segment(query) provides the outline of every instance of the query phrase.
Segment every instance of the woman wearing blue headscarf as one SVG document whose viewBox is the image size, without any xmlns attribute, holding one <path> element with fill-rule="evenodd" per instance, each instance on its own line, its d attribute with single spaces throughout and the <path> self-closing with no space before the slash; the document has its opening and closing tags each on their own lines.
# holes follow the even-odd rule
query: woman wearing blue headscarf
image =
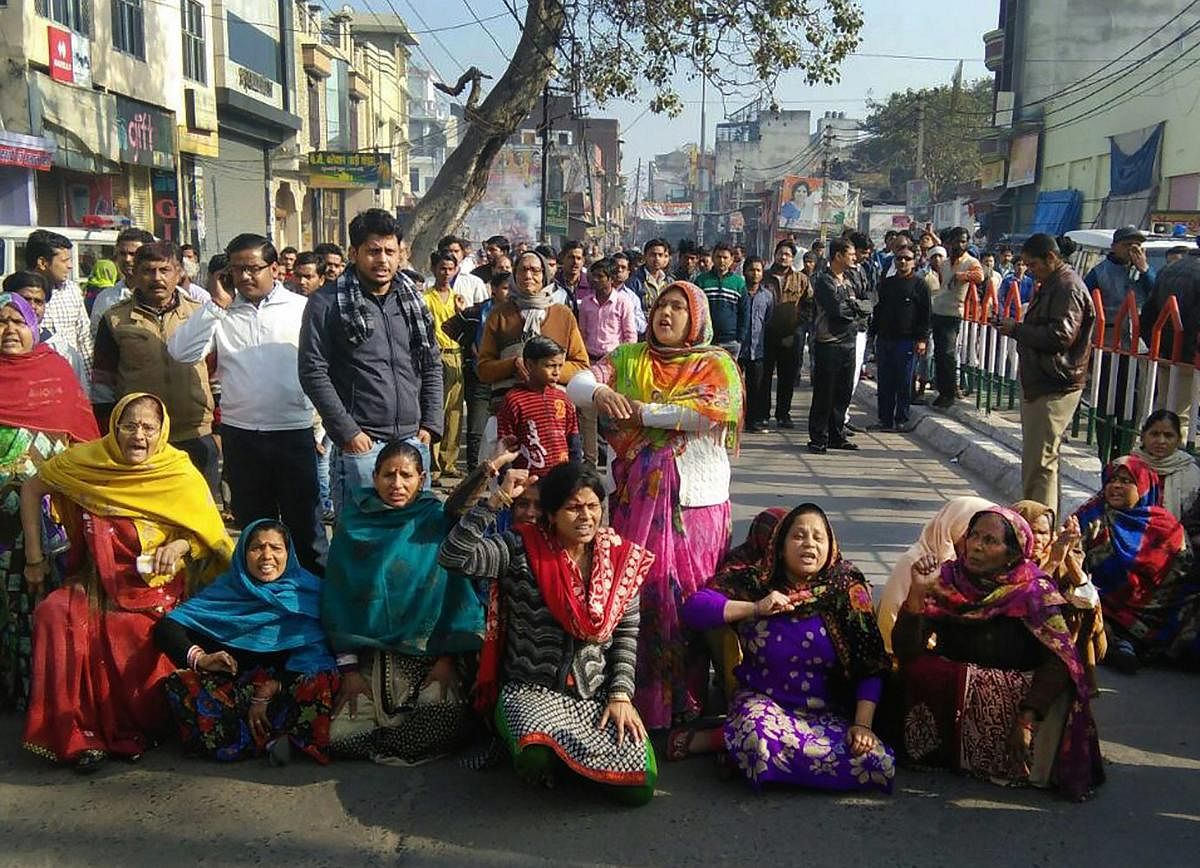
<svg viewBox="0 0 1200 868">
<path fill-rule="evenodd" d="M 167 695 L 186 750 L 225 761 L 267 754 L 274 765 L 287 763 L 293 745 L 320 763 L 326 763 L 334 698 L 341 680 L 320 621 L 321 580 L 301 567 L 286 527 L 275 520 L 253 522 L 242 533 L 229 570 L 158 623 L 154 632 L 157 645 L 180 669 L 166 680 Z"/>
</svg>

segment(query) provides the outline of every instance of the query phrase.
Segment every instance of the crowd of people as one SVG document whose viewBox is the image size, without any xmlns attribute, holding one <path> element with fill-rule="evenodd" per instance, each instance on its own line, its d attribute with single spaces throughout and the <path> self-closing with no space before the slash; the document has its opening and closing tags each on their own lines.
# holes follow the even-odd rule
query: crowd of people
<svg viewBox="0 0 1200 868">
<path fill-rule="evenodd" d="M 525 781 L 550 787 L 567 770 L 636 805 L 651 800 L 660 769 L 651 734 L 663 734 L 667 761 L 710 753 L 751 783 L 890 792 L 900 765 L 941 766 L 1083 799 L 1104 779 L 1091 705 L 1102 660 L 1127 673 L 1146 662 L 1200 663 L 1200 581 L 1191 553 L 1200 525 L 1200 470 L 1183 451 L 1180 417 L 1164 410 L 1147 419 L 1139 449 L 1106 468 L 1102 492 L 1062 522 L 1047 480 L 1011 507 L 973 498 L 947 502 L 899 561 L 877 607 L 862 572 L 839 551 L 837 529 L 817 503 L 763 512 L 743 544 L 731 548 L 731 459 L 744 435 L 793 426 L 792 401 L 810 350 L 809 452 L 855 449 L 847 407 L 871 344 L 879 366 L 879 429 L 905 430 L 917 385 L 932 379 L 944 407 L 957 398 L 954 349 L 966 290 L 1010 267 L 969 253 L 969 232 L 890 233 L 881 251 L 858 233 L 806 250 L 781 239 L 768 262 L 722 241 L 707 250 L 652 239 L 641 249 L 596 258 L 575 241 L 558 250 L 489 238 L 477 263 L 464 240 L 448 235 L 418 271 L 392 214 L 372 208 L 350 221 L 349 246 L 279 251 L 263 235 L 239 234 L 209 263 L 203 288 L 195 253 L 132 228 L 119 234 L 112 284 L 85 289 L 70 280 L 71 241 L 40 229 L 26 243 L 26 269 L 6 278 L 0 300 L 0 556 L 6 586 L 0 633 L 0 703 L 25 714 L 24 747 L 87 773 L 114 757 L 135 759 L 174 731 L 188 753 L 225 761 L 252 757 L 420 763 L 457 751 L 477 767 L 507 759 Z M 1040 286 L 1013 337 L 1042 351 L 1070 355 L 1087 322 L 1045 337 L 1080 283 L 1047 236 L 1033 236 L 1021 254 Z M 1076 369 L 1038 368 L 1047 419 Z"/>
</svg>

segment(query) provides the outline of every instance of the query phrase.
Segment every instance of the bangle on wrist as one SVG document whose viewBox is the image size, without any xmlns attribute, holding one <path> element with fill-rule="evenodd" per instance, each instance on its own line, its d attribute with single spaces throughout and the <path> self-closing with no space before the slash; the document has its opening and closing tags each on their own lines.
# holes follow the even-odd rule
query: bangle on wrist
<svg viewBox="0 0 1200 868">
<path fill-rule="evenodd" d="M 498 489 L 493 496 L 500 504 L 502 508 L 508 508 L 512 506 L 513 502 L 513 498 L 501 489 Z"/>
<path fill-rule="evenodd" d="M 268 704 L 270 700 L 266 697 L 253 696 L 251 699 L 251 703 L 256 704 Z"/>
<path fill-rule="evenodd" d="M 38 566 L 43 564 L 46 562 L 46 558 L 44 556 L 33 560 L 26 558 L 25 562 L 25 566 Z"/>
<path fill-rule="evenodd" d="M 628 703 L 632 701 L 628 695 L 621 693 L 613 693 L 608 696 L 609 702 L 619 702 Z"/>
</svg>

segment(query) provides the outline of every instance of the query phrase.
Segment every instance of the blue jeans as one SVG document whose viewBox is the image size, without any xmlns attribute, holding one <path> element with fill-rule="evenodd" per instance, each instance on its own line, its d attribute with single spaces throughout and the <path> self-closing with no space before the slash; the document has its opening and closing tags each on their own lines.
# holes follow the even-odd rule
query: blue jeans
<svg viewBox="0 0 1200 868">
<path fill-rule="evenodd" d="M 331 456 L 333 445 L 327 434 L 322 441 L 322 445 L 325 450 L 324 454 L 317 454 L 317 472 L 320 504 L 323 510 L 332 509 L 330 474 Z"/>
<path fill-rule="evenodd" d="M 344 504 L 351 499 L 359 489 L 372 486 L 375 462 L 379 454 L 387 444 L 380 440 L 374 440 L 371 449 L 363 453 L 347 453 L 340 447 L 334 446 L 330 453 L 330 484 L 334 510 L 340 514 Z M 431 449 L 414 437 L 405 439 L 408 443 L 416 447 L 421 454 L 424 471 L 424 487 L 428 491 L 431 487 L 430 471 L 431 465 Z"/>
<path fill-rule="evenodd" d="M 877 338 L 876 345 L 878 396 L 878 412 L 880 424 L 886 427 L 900 426 L 908 422 L 912 383 L 915 366 L 915 342 L 911 340 L 896 340 Z"/>
</svg>

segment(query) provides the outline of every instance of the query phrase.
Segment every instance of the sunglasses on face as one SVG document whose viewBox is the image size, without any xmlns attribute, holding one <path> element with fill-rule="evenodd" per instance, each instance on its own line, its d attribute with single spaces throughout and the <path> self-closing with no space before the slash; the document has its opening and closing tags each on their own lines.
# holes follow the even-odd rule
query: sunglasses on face
<svg viewBox="0 0 1200 868">
<path fill-rule="evenodd" d="M 913 261 L 915 257 L 911 256 L 897 256 L 896 259 L 898 261 Z"/>
</svg>

